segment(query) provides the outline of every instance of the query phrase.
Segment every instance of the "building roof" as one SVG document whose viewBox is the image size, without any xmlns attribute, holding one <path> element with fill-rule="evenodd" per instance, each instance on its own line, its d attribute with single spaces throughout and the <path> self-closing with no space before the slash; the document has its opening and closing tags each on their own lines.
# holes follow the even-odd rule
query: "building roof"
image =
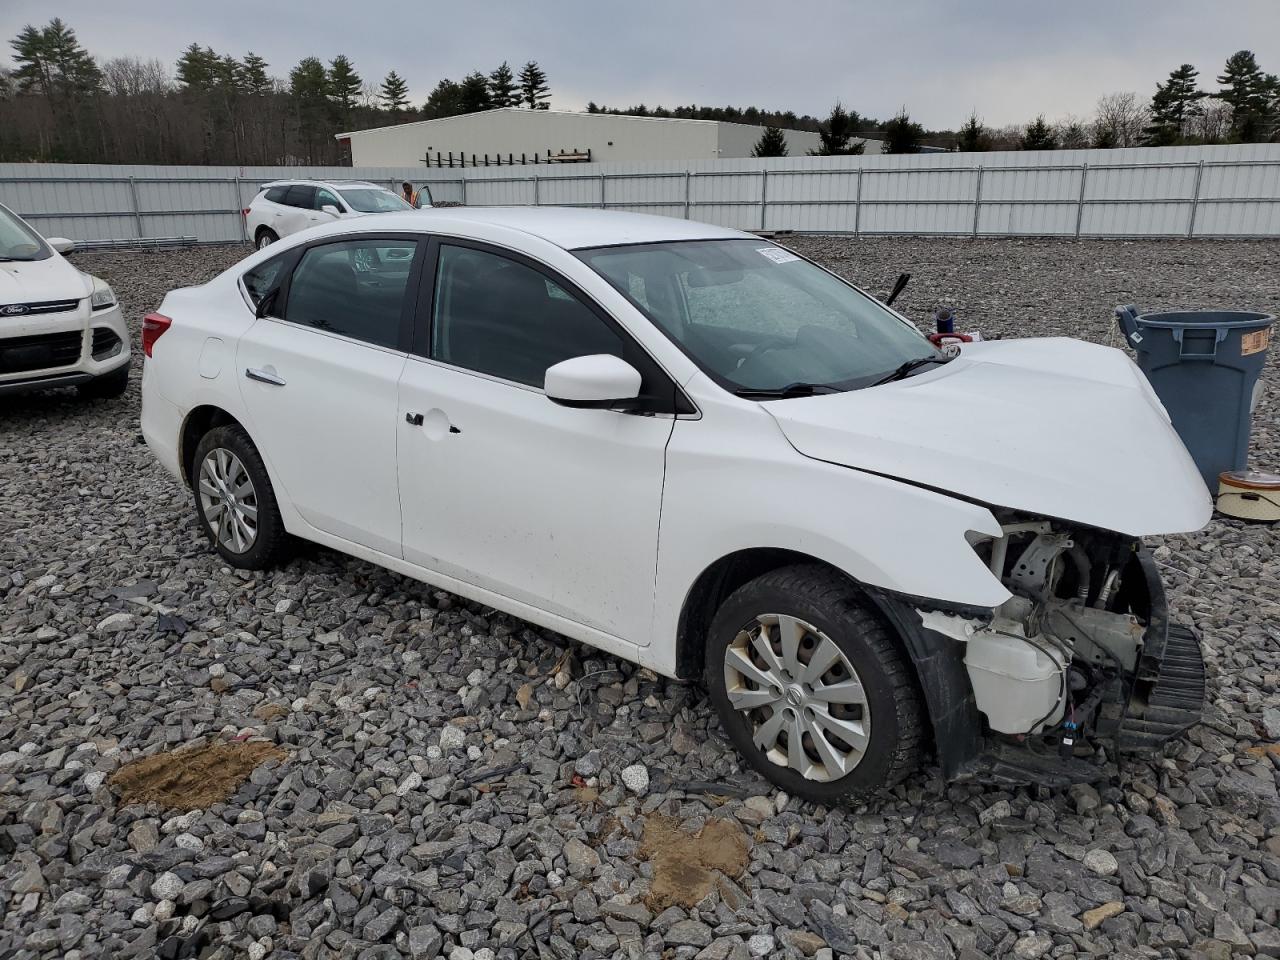
<svg viewBox="0 0 1280 960">
<path fill-rule="evenodd" d="M 453 227 L 467 234 L 474 225 L 496 226 L 538 237 L 566 250 L 600 246 L 708 239 L 751 238 L 750 234 L 719 226 L 669 217 L 585 208 L 541 207 L 451 207 L 381 214 L 356 221 L 344 220 L 333 224 L 334 232 L 350 231 L 357 222 L 360 227 L 380 231 L 412 230 L 437 230 L 445 234 Z"/>
</svg>

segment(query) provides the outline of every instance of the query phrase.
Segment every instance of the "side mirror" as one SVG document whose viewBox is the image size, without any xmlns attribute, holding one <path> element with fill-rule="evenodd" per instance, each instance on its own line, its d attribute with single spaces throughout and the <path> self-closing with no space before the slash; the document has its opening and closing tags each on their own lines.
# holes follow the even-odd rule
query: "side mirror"
<svg viewBox="0 0 1280 960">
<path fill-rule="evenodd" d="M 341 211 L 337 206 L 330 204 L 326 204 L 322 206 L 321 211 L 334 217 L 337 218 L 341 216 Z"/>
<path fill-rule="evenodd" d="M 547 369 L 543 388 L 549 400 L 568 407 L 603 409 L 622 401 L 637 399 L 640 393 L 642 376 L 634 367 L 617 357 L 602 354 L 576 357 L 561 362 Z"/>
<path fill-rule="evenodd" d="M 75 242 L 70 239 L 62 237 L 51 237 L 46 239 L 47 244 L 55 251 L 60 254 L 64 254 L 72 251 L 75 247 Z"/>
</svg>

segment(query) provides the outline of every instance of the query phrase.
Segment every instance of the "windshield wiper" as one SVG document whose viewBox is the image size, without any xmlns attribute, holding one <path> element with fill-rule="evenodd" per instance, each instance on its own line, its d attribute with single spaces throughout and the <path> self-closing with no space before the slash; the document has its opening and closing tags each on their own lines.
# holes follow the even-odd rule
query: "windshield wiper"
<svg viewBox="0 0 1280 960">
<path fill-rule="evenodd" d="M 779 388 L 739 388 L 733 392 L 736 396 L 748 399 L 779 399 L 793 397 L 809 396 L 819 393 L 829 393 L 838 392 L 837 388 L 824 384 L 817 384 L 805 382 L 794 382 Z"/>
<path fill-rule="evenodd" d="M 936 363 L 943 364 L 949 362 L 950 358 L 939 356 L 927 356 L 910 359 L 899 365 L 896 369 L 880 379 L 873 382 L 871 386 L 879 385 L 903 379 L 912 371 L 927 364 Z"/>
</svg>

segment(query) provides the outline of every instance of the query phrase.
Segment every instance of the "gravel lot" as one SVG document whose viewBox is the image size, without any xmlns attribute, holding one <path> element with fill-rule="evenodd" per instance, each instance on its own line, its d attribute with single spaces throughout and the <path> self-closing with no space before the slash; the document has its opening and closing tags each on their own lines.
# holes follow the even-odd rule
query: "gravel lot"
<svg viewBox="0 0 1280 960">
<path fill-rule="evenodd" d="M 1156 543 L 1178 618 L 1195 620 L 1207 637 L 1211 692 L 1205 722 L 1156 761 L 1127 763 L 1114 781 L 1061 793 L 942 785 L 928 768 L 872 808 L 820 809 L 764 789 L 739 766 L 697 688 L 677 684 L 383 570 L 316 548 L 270 575 L 241 574 L 223 566 L 197 533 L 189 500 L 139 445 L 137 382 L 120 402 L 84 403 L 68 392 L 0 401 L 0 957 L 688 957 L 831 956 L 934 958 L 1001 956 L 1226 957 L 1233 953 L 1280 956 L 1280 559 L 1275 528 L 1217 520 L 1203 533 Z M 920 318 L 942 301 L 988 335 L 1067 334 L 1112 343 L 1112 305 L 1280 307 L 1280 244 L 1259 242 L 1078 242 L 798 238 L 792 243 L 875 291 L 886 291 L 900 269 L 916 274 L 900 304 Z M 205 280 L 246 252 L 229 248 L 77 257 L 116 286 L 134 326 L 168 288 Z M 1280 469 L 1280 383 L 1274 349 L 1255 430 L 1255 464 Z M 208 750 L 157 761 L 113 783 L 107 779 L 127 762 L 191 744 Z M 221 788 L 229 800 L 184 814 L 181 802 Z M 114 785 L 171 802 L 124 805 Z"/>
</svg>

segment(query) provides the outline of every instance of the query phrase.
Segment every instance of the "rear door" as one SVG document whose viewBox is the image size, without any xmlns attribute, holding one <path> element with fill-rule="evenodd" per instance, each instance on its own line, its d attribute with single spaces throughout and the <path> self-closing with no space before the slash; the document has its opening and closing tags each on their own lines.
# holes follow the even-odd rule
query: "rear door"
<svg viewBox="0 0 1280 960">
<path fill-rule="evenodd" d="M 425 242 L 413 236 L 361 234 L 314 243 L 301 250 L 268 317 L 257 320 L 239 342 L 237 368 L 252 435 L 282 489 L 278 490 L 315 529 L 393 556 L 400 556 L 401 521 L 396 472 L 397 385 L 405 363 Z"/>
<path fill-rule="evenodd" d="M 277 232 L 281 237 L 303 230 L 319 221 L 320 216 L 315 207 L 316 189 L 313 185 L 294 184 L 287 189 L 277 222 L 278 226 Z"/>
</svg>

